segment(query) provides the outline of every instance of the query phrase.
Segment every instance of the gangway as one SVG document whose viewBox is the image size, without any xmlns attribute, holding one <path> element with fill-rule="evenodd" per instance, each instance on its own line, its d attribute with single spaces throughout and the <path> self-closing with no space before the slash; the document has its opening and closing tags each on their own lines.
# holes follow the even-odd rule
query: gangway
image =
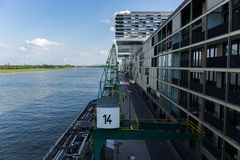
<svg viewBox="0 0 240 160">
<path fill-rule="evenodd" d="M 102 151 L 104 144 L 107 139 L 122 140 L 190 140 L 199 141 L 201 138 L 201 130 L 195 124 L 190 121 L 184 120 L 179 120 L 175 122 L 170 122 L 166 120 L 140 120 L 140 121 L 136 119 L 135 121 L 131 120 L 121 120 L 120 123 L 120 128 L 114 129 L 103 129 L 95 128 L 93 136 L 94 154 L 95 160 L 101 160 L 102 158 Z"/>
</svg>

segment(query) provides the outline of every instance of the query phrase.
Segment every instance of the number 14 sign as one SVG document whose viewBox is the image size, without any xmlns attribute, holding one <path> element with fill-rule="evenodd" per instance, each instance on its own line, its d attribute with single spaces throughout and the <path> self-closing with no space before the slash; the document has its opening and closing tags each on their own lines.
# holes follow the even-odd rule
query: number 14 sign
<svg viewBox="0 0 240 160">
<path fill-rule="evenodd" d="M 109 108 L 103 108 L 97 107 L 97 128 L 108 129 L 112 129 L 121 127 L 120 126 L 120 124 L 119 107 Z"/>
</svg>

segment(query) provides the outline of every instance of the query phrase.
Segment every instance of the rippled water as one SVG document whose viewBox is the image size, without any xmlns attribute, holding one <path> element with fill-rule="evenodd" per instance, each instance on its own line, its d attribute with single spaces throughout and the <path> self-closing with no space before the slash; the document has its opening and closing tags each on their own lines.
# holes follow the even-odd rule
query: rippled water
<svg viewBox="0 0 240 160">
<path fill-rule="evenodd" d="M 68 127 L 74 119 L 84 108 L 89 101 L 97 97 L 98 84 L 102 70 L 99 68 L 95 69 L 84 68 L 86 69 L 75 70 L 32 73 L 23 73 L 0 75 L 0 160 L 19 160 L 42 159 L 51 147 Z"/>
</svg>

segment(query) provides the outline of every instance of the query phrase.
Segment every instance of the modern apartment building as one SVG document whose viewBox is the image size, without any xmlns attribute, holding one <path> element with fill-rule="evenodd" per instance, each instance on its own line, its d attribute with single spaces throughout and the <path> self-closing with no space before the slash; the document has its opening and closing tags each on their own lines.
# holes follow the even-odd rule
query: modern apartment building
<svg viewBox="0 0 240 160">
<path fill-rule="evenodd" d="M 133 62 L 133 75 L 134 79 L 146 98 L 155 114 L 160 118 L 181 119 L 187 119 L 191 121 L 200 128 L 202 134 L 201 141 L 193 145 L 189 142 L 189 146 L 194 147 L 199 146 L 201 159 L 209 159 L 240 160 L 240 0 L 185 0 L 161 26 L 145 41 L 143 45 L 138 51 L 134 53 Z"/>
<path fill-rule="evenodd" d="M 115 35 L 116 41 L 118 48 L 118 56 L 122 61 L 122 69 L 126 71 L 129 66 L 129 55 L 145 41 L 153 32 L 157 30 L 162 23 L 168 18 L 171 13 L 172 12 L 142 12 L 121 11 L 115 13 Z"/>
</svg>

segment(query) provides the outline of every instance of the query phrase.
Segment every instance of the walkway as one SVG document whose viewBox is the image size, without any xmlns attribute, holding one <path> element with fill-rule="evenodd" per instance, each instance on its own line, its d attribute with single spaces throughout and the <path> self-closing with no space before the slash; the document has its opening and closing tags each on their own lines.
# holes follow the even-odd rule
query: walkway
<svg viewBox="0 0 240 160">
<path fill-rule="evenodd" d="M 152 160 L 157 160 L 161 159 L 166 160 L 181 160 L 180 156 L 178 154 L 175 150 L 170 141 L 145 141 L 148 148 L 148 151 Z M 133 93 L 131 96 L 134 108 L 135 108 L 137 116 L 140 119 L 154 119 L 154 118 L 151 112 L 148 108 L 148 107 L 133 85 L 130 85 L 129 88 Z"/>
<path fill-rule="evenodd" d="M 120 144 L 119 150 L 119 154 L 117 155 L 115 159 L 120 160 L 126 160 L 128 156 L 131 156 L 134 152 L 135 158 L 136 156 L 137 160 L 150 160 L 150 156 L 148 152 L 148 149 L 146 145 L 144 140 L 116 140 L 115 143 Z M 122 93 L 124 93 L 125 97 L 122 96 L 123 100 L 124 98 L 122 106 L 124 106 L 124 108 L 121 108 L 126 119 L 135 119 L 136 116 L 135 107 L 133 107 L 133 105 L 132 101 L 127 97 L 132 94 L 129 92 L 128 91 L 128 87 L 126 86 L 121 86 L 120 90 L 121 88 Z M 118 155 L 118 158 L 117 157 Z"/>
<path fill-rule="evenodd" d="M 125 140 L 120 140 L 122 141 L 116 141 L 116 143 L 120 143 L 118 158 L 118 160 L 126 160 L 128 155 L 129 157 L 133 152 L 138 160 L 157 160 L 161 159 L 166 160 L 181 160 L 180 156 L 178 154 L 175 150 L 170 141 L 137 141 L 133 140 L 129 141 Z M 121 89 L 125 94 L 126 96 L 126 100 L 125 98 L 123 107 L 124 106 L 123 110 L 126 118 L 129 118 L 129 111 L 130 113 L 130 117 L 132 120 L 136 116 L 140 119 L 154 119 L 154 118 L 151 112 L 148 108 L 146 104 L 133 85 L 130 84 L 127 88 L 127 86 L 122 86 Z"/>
</svg>

